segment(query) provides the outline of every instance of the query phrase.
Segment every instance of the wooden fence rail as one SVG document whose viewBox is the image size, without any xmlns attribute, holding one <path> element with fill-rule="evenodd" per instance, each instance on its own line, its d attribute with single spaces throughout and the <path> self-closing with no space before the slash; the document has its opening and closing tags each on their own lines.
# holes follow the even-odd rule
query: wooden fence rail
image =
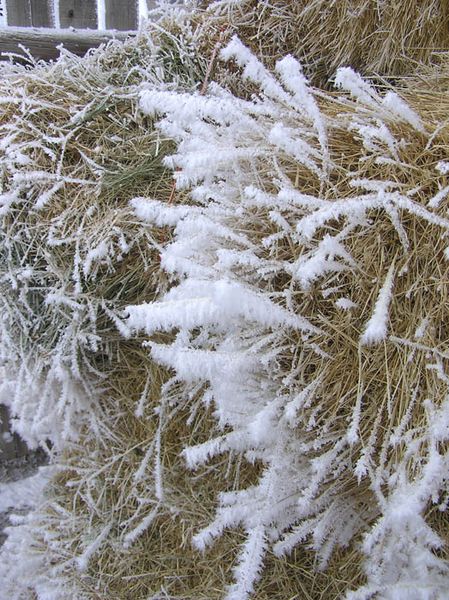
<svg viewBox="0 0 449 600">
<path fill-rule="evenodd" d="M 154 0 L 126 0 L 0 0 L 0 18 L 3 13 L 3 24 L 8 26 L 29 27 L 64 28 L 99 29 L 134 30 L 138 29 L 139 17 L 150 8 L 154 8 L 156 4 Z"/>
<path fill-rule="evenodd" d="M 89 48 L 96 47 L 112 37 L 123 38 L 125 33 L 129 34 L 138 29 L 140 19 L 146 17 L 151 9 L 156 8 L 156 0 L 0 0 L 0 60 L 5 60 L 12 54 L 23 55 L 20 45 L 29 49 L 32 55 L 39 59 L 50 60 L 56 58 L 59 54 L 57 47 L 61 44 L 75 54 L 84 55 Z M 182 3 L 184 0 L 170 0 L 174 3 Z"/>
<path fill-rule="evenodd" d="M 61 44 L 68 50 L 77 55 L 82 56 L 91 48 L 97 47 L 101 44 L 106 42 L 112 38 L 125 39 L 131 32 L 102 32 L 98 31 L 86 32 L 86 30 L 64 30 L 28 28 L 0 28 L 0 60 L 7 60 L 11 54 L 23 56 L 22 47 L 26 47 L 35 59 L 50 60 L 56 59 L 60 53 L 58 48 Z"/>
</svg>

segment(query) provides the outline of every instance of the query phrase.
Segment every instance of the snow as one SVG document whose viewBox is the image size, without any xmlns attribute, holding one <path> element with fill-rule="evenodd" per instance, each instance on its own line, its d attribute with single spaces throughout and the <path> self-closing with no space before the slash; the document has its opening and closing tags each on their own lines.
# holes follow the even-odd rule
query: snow
<svg viewBox="0 0 449 600">
<path fill-rule="evenodd" d="M 445 161 L 441 161 L 437 163 L 437 170 L 443 175 L 445 175 L 449 173 L 449 162 Z"/>
<path fill-rule="evenodd" d="M 374 308 L 373 312 L 365 327 L 365 329 L 361 337 L 361 342 L 364 346 L 378 343 L 386 338 L 388 325 L 389 311 L 389 307 L 392 296 L 394 281 L 394 263 L 392 263 L 385 278 L 385 280 L 379 292 Z"/>
<path fill-rule="evenodd" d="M 106 30 L 106 13 L 105 0 L 97 0 L 97 17 L 98 29 L 101 30 Z"/>
<path fill-rule="evenodd" d="M 60 18 L 60 0 L 52 0 L 50 5 L 53 18 L 53 22 L 55 30 L 56 29 L 61 29 Z"/>
<path fill-rule="evenodd" d="M 5 512 L 11 509 L 34 508 L 38 505 L 42 497 L 43 491 L 54 471 L 53 467 L 40 467 L 37 473 L 23 479 L 7 483 L 0 483 L 0 513 Z"/>
<path fill-rule="evenodd" d="M 343 310 L 349 310 L 358 307 L 356 306 L 358 305 L 348 298 L 343 297 L 338 299 L 337 299 L 335 303 L 337 307 Z"/>
</svg>

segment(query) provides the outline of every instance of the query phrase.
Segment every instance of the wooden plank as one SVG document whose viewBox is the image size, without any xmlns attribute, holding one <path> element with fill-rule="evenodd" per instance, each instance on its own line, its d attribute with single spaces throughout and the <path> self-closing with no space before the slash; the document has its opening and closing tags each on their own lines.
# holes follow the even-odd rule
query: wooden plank
<svg viewBox="0 0 449 600">
<path fill-rule="evenodd" d="M 65 28 L 72 27 L 86 29 L 97 29 L 97 17 L 96 0 L 59 0 L 60 27 Z"/>
<path fill-rule="evenodd" d="M 35 27 L 46 27 L 48 28 L 53 26 L 53 18 L 52 11 L 50 5 L 50 0 L 30 0 L 31 24 Z"/>
<path fill-rule="evenodd" d="M 137 0 L 105 0 L 106 25 L 106 29 L 127 30 L 136 30 L 138 26 L 138 19 Z"/>
<path fill-rule="evenodd" d="M 8 26 L 22 26 L 24 27 L 31 26 L 31 13 L 30 0 L 6 0 L 7 22 Z"/>
<path fill-rule="evenodd" d="M 23 56 L 23 52 L 19 49 L 19 44 L 28 48 L 33 56 L 38 59 L 49 60 L 56 59 L 59 55 L 58 45 L 61 44 L 72 53 L 82 56 L 91 48 L 97 47 L 113 38 L 124 39 L 133 32 L 97 32 L 89 30 L 79 31 L 48 29 L 18 28 L 6 28 L 0 30 L 0 60 L 8 60 L 7 56 L 1 55 L 1 53 L 17 53 Z"/>
</svg>

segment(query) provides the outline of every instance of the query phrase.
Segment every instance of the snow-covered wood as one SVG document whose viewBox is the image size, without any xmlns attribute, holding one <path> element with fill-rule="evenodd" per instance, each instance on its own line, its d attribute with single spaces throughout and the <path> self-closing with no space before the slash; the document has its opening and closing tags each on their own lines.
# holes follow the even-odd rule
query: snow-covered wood
<svg viewBox="0 0 449 600">
<path fill-rule="evenodd" d="M 82 56 L 90 49 L 98 46 L 114 38 L 122 39 L 135 32 L 114 32 L 86 30 L 60 30 L 45 28 L 31 28 L 9 27 L 0 30 L 0 52 L 4 61 L 9 53 L 24 55 L 23 51 L 20 46 L 28 48 L 32 56 L 38 59 L 48 60 L 57 58 L 60 53 L 58 47 L 60 43 L 72 53 Z"/>
</svg>

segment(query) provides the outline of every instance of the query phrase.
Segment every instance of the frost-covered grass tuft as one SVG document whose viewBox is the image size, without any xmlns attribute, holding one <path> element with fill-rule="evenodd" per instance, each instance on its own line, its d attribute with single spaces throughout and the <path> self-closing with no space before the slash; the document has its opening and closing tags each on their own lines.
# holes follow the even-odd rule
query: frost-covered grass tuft
<svg viewBox="0 0 449 600">
<path fill-rule="evenodd" d="M 174 240 L 162 251 L 161 266 L 180 283 L 159 302 L 129 307 L 128 327 L 153 337 L 156 331 L 174 333 L 170 343 L 149 342 L 151 356 L 189 387 L 204 386 L 203 403 L 212 405 L 221 435 L 183 450 L 189 468 L 200 469 L 216 456 L 238 456 L 261 469 L 256 483 L 220 493 L 215 518 L 194 536 L 194 546 L 205 552 L 230 528 L 242 528 L 246 533 L 227 598 L 243 600 L 256 591 L 267 549 L 282 557 L 301 544 L 311 545 L 318 555 L 318 567 L 325 569 L 336 547 L 350 547 L 364 538 L 366 585 L 353 597 L 390 597 L 406 588 L 413 598 L 421 598 L 430 587 L 435 598 L 445 589 L 447 567 L 444 540 L 432 531 L 432 505 L 445 511 L 448 426 L 448 336 L 444 325 L 449 304 L 444 279 L 449 222 L 444 198 L 432 201 L 446 183 L 441 163 L 448 134 L 446 126 L 433 121 L 409 91 L 403 98 L 390 91 L 381 94 L 348 68 L 337 74 L 341 95 L 327 96 L 307 86 L 299 64 L 289 57 L 278 62 L 274 73 L 269 70 L 235 37 L 222 53 L 223 60 L 236 60 L 244 77 L 260 90 L 251 102 L 215 85 L 206 97 L 157 91 L 143 91 L 140 106 L 147 115 L 161 114 L 158 130 L 177 141 L 177 152 L 164 162 L 174 168 L 179 189 L 188 189 L 195 204 L 188 213 L 141 198 L 132 202 L 136 211 L 149 225 L 164 222 L 174 227 Z M 411 576 L 411 564 L 421 564 L 419 577 Z"/>
<path fill-rule="evenodd" d="M 90 427 L 98 427 L 99 400 L 108 371 L 113 368 L 118 336 L 119 312 L 132 296 L 146 298 L 164 285 L 163 280 L 154 274 L 158 267 L 154 257 L 164 234 L 140 228 L 128 203 L 133 194 L 150 192 L 156 197 L 169 197 L 172 176 L 161 163 L 171 144 L 154 131 L 152 122 L 137 111 L 137 86 L 144 80 L 148 86 L 163 86 L 158 68 L 158 47 L 143 37 L 125 46 L 115 43 L 85 59 L 64 55 L 53 66 L 38 65 L 32 70 L 8 66 L 3 67 L 0 161 L 2 173 L 0 201 L 1 205 L 1 354 L 4 364 L 2 400 L 10 405 L 15 430 L 32 446 L 49 439 L 60 450 L 66 441 L 76 439 L 80 426 L 79 417 L 90 420 Z"/>
</svg>

